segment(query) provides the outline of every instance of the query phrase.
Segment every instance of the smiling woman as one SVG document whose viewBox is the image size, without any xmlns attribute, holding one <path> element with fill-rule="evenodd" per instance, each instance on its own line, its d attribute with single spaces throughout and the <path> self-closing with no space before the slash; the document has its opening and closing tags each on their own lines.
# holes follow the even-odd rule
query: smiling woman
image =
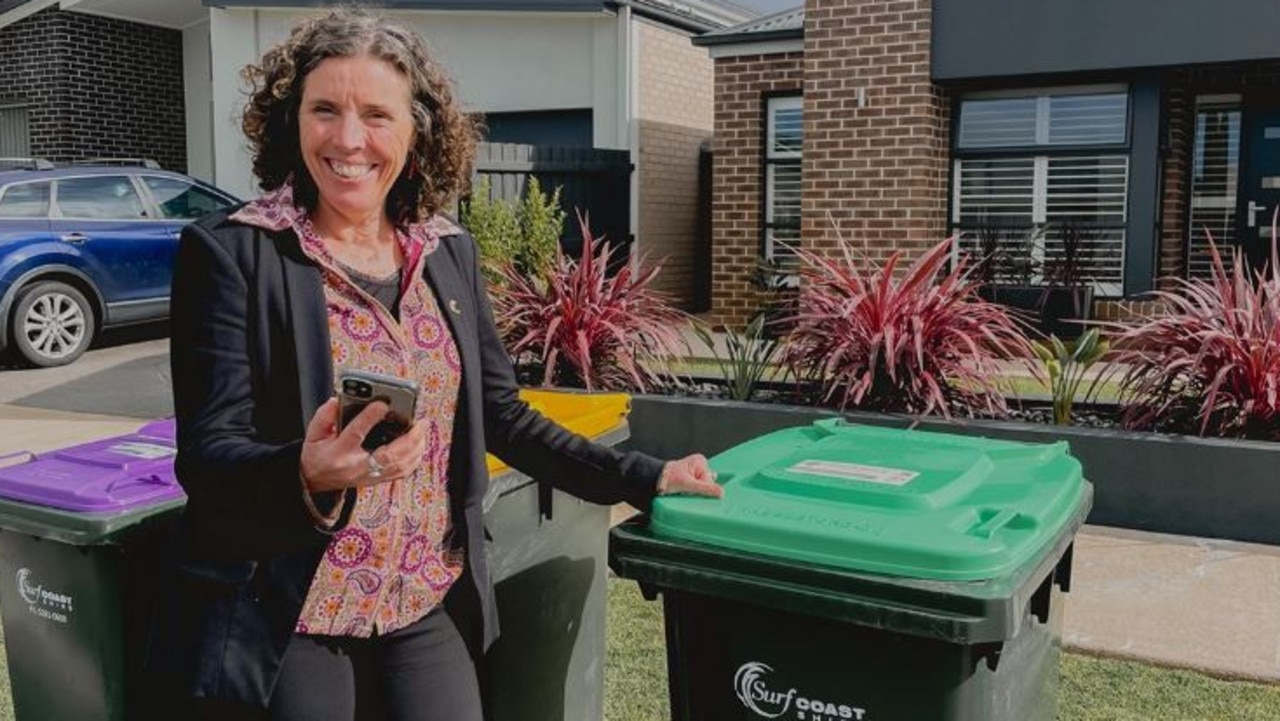
<svg viewBox="0 0 1280 721">
<path fill-rule="evenodd" d="M 175 471 L 188 497 L 183 545 L 149 655 L 158 718 L 338 721 L 480 721 L 482 705 L 475 661 L 497 636 L 496 605 L 487 563 L 483 503 L 488 484 L 485 451 L 586 501 L 647 507 L 657 493 L 721 494 L 703 456 L 668 461 L 592 443 L 547 420 L 520 399 L 512 367 L 495 329 L 474 240 L 441 212 L 468 182 L 476 134 L 417 33 L 357 9 L 339 10 L 303 23 L 244 74 L 254 87 L 243 118 L 263 196 L 185 227 L 175 266 L 171 355 L 178 452 Z M 411 418 L 385 433 L 388 405 L 377 399 L 343 418 L 332 395 L 350 370 L 412 391 Z"/>
<path fill-rule="evenodd" d="M 419 222 L 438 212 L 469 183 L 476 138 L 476 127 L 456 103 L 448 76 L 429 54 L 421 38 L 408 29 L 364 13 L 345 13 L 303 23 L 284 43 L 266 52 L 261 63 L 245 68 L 244 75 L 254 88 L 242 121 L 253 151 L 253 168 L 264 191 L 271 191 L 292 182 L 299 206 L 314 211 L 318 200 L 316 170 L 300 148 L 302 114 L 307 113 L 308 90 L 315 94 L 316 71 L 328 60 L 337 60 L 342 67 L 325 70 L 326 93 L 342 91 L 329 82 L 371 79 L 375 74 L 381 83 L 407 83 L 408 97 L 395 88 L 381 87 L 378 94 L 360 84 L 349 89 L 362 91 L 359 99 L 386 113 L 402 112 L 407 101 L 413 131 L 411 145 L 399 159 L 402 163 L 385 197 L 387 216 L 396 223 Z M 354 78 L 352 66 L 357 59 L 382 61 L 379 70 L 365 65 Z M 331 103 L 351 102 L 353 97 L 323 97 Z M 308 172 L 299 173 L 300 159 Z"/>
</svg>

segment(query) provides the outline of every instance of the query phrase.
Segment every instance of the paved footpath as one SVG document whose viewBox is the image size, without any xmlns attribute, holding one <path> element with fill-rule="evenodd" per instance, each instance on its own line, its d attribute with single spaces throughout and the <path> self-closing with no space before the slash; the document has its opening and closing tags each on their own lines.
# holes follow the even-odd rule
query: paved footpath
<svg viewBox="0 0 1280 721">
<path fill-rule="evenodd" d="M 1095 653 L 1198 669 L 1216 675 L 1280 682 L 1280 547 L 1087 526 L 1078 538 L 1073 574 L 1073 588 L 1066 608 L 1064 641 L 1068 647 Z"/>
</svg>

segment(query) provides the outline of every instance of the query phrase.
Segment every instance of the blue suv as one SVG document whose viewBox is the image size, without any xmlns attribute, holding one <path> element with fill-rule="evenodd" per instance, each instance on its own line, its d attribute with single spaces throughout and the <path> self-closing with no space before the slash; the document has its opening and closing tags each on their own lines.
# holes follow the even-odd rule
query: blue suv
<svg viewBox="0 0 1280 721">
<path fill-rule="evenodd" d="M 96 161 L 56 167 L 45 161 L 0 159 L 0 352 L 10 348 L 36 367 L 70 364 L 84 352 L 101 329 L 167 318 L 172 266 L 180 229 L 192 220 L 239 201 L 230 194 L 182 174 L 164 171 L 152 161 Z"/>
</svg>

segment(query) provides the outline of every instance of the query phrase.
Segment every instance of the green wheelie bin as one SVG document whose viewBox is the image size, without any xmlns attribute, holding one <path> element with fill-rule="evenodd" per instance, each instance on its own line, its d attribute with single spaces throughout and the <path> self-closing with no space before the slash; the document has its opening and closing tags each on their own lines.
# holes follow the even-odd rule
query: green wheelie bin
<svg viewBox="0 0 1280 721">
<path fill-rule="evenodd" d="M 758 437 L 711 459 L 726 492 L 723 500 L 673 497 L 658 498 L 650 517 L 615 527 L 610 536 L 610 565 L 620 576 L 636 580 L 647 597 L 663 596 L 672 716 L 675 721 L 1052 721 L 1055 716 L 1063 602 L 1069 587 L 1074 536 L 1089 511 L 1093 490 L 1064 443 L 1042 445 L 853 425 L 835 418 Z"/>
<path fill-rule="evenodd" d="M 174 441 L 172 420 L 145 425 L 135 433 L 39 454 L 22 454 L 22 463 L 0 467 L 0 606 L 15 713 L 18 721 L 119 721 L 130 718 L 130 705 L 139 699 L 138 679 L 148 618 L 156 596 L 158 555 L 162 551 L 168 528 L 186 499 L 173 474 Z"/>
<path fill-rule="evenodd" d="M 582 501 L 552 488 L 544 479 L 533 479 L 489 457 L 490 488 L 484 501 L 486 527 L 491 536 L 490 561 L 502 633 L 482 662 L 481 673 L 487 721 L 600 721 L 603 715 L 607 551 L 610 508 Z M 599 443 L 612 446 L 628 439 L 627 417 L 630 399 L 626 394 L 596 394 L 524 390 L 520 396 L 549 418 Z"/>
</svg>

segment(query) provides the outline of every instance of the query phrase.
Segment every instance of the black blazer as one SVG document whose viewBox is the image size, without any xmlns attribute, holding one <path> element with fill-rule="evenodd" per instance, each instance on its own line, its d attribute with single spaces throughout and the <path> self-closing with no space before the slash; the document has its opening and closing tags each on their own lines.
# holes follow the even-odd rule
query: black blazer
<svg viewBox="0 0 1280 721">
<path fill-rule="evenodd" d="M 188 495 L 175 575 L 148 653 L 152 669 L 167 677 L 166 688 L 191 696 L 233 700 L 265 707 L 313 575 L 330 536 L 315 527 L 302 501 L 298 462 L 306 423 L 334 389 L 325 301 L 319 268 L 304 255 L 294 233 L 266 231 L 231 221 L 223 211 L 185 228 L 177 254 L 172 295 L 171 362 L 178 433 L 177 476 Z M 473 238 L 464 233 L 446 236 L 425 262 L 425 273 L 458 346 L 462 373 L 449 467 L 449 489 L 456 543 L 465 545 L 467 572 L 449 594 L 448 607 L 473 650 L 487 648 L 499 632 L 489 571 L 481 506 L 488 482 L 485 453 L 491 451 L 513 467 L 591 502 L 649 506 L 663 463 L 649 455 L 617 452 L 564 430 L 522 403 L 510 362 L 495 329 Z"/>
</svg>

